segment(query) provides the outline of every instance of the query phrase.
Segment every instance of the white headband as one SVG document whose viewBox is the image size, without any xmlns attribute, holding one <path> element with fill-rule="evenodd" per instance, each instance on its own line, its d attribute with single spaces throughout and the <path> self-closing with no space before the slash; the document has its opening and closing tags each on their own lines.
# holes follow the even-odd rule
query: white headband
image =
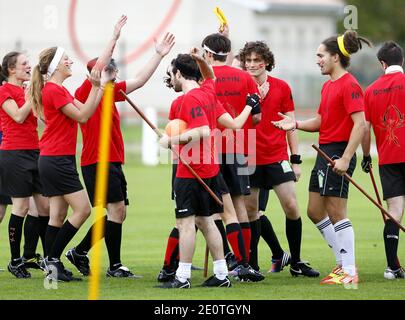
<svg viewBox="0 0 405 320">
<path fill-rule="evenodd" d="M 47 74 L 49 77 L 53 74 L 57 67 L 65 51 L 64 48 L 58 46 L 55 54 L 48 68 Z"/>
<path fill-rule="evenodd" d="M 203 47 L 203 49 L 211 53 L 222 56 L 226 56 L 230 53 L 228 52 L 229 53 L 218 52 L 218 53 L 209 48 L 208 46 L 204 44 Z"/>
</svg>

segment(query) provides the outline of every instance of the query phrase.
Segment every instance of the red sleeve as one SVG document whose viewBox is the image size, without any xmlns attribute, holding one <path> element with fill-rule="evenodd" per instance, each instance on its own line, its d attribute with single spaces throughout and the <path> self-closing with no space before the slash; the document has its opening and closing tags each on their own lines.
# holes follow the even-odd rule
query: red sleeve
<svg viewBox="0 0 405 320">
<path fill-rule="evenodd" d="M 124 81 L 117 83 L 114 86 L 114 101 L 117 102 L 125 101 L 125 97 L 120 93 L 120 90 L 124 91 L 125 94 L 126 92 L 126 82 Z"/>
<path fill-rule="evenodd" d="M 280 112 L 284 113 L 294 111 L 294 103 L 292 95 L 291 89 L 287 83 L 284 83 L 283 89 L 283 97 L 281 109 L 282 111 Z"/>
<path fill-rule="evenodd" d="M 200 89 L 207 93 L 216 95 L 215 86 L 215 81 L 212 79 L 207 79 L 203 81 L 200 87 Z"/>
<path fill-rule="evenodd" d="M 223 104 L 218 100 L 217 99 L 217 103 L 215 111 L 216 113 L 216 119 L 217 119 L 227 112 L 223 106 Z"/>
<path fill-rule="evenodd" d="M 363 92 L 361 88 L 358 83 L 352 82 L 347 84 L 346 85 L 343 91 L 343 102 L 346 110 L 348 114 L 350 114 L 361 111 L 364 111 L 364 101 Z"/>
<path fill-rule="evenodd" d="M 2 106 L 4 102 L 8 99 L 13 99 L 13 98 L 10 92 L 4 88 L 5 87 L 0 86 L 0 107 Z"/>
<path fill-rule="evenodd" d="M 75 98 L 79 101 L 84 104 L 86 101 L 88 97 L 92 86 L 89 80 L 86 79 L 79 88 L 76 89 L 75 94 Z"/>
<path fill-rule="evenodd" d="M 53 91 L 52 89 L 49 93 L 50 97 L 50 101 L 55 109 L 59 109 L 65 106 L 70 103 L 72 103 L 74 99 L 70 94 L 64 87 L 54 86 Z"/>
<path fill-rule="evenodd" d="M 178 116 L 179 119 L 184 120 L 187 124 L 187 128 L 190 129 L 199 127 L 209 125 L 209 123 L 204 110 L 200 105 L 199 101 L 195 97 L 191 96 L 185 96 L 182 101 L 181 107 Z"/>
</svg>

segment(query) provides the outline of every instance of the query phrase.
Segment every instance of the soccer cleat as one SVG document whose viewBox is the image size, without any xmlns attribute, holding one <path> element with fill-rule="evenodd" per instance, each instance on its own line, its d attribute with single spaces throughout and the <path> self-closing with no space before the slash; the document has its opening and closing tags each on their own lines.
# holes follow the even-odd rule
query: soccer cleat
<svg viewBox="0 0 405 320">
<path fill-rule="evenodd" d="M 20 259 L 15 259 L 9 262 L 8 267 L 8 271 L 14 275 L 15 277 L 20 279 L 27 278 L 31 278 L 31 275 L 27 270 L 22 260 L 22 258 L 18 258 Z"/>
<path fill-rule="evenodd" d="M 186 282 L 181 282 L 176 276 L 175 278 L 169 281 L 157 286 L 155 286 L 156 288 L 175 289 L 175 288 L 182 289 L 189 289 L 191 286 L 191 284 L 189 280 L 184 281 Z"/>
<path fill-rule="evenodd" d="M 175 270 L 168 270 L 164 268 L 162 268 L 158 275 L 157 280 L 159 282 L 167 282 L 173 280 L 175 277 Z"/>
<path fill-rule="evenodd" d="M 30 258 L 28 258 L 22 257 L 22 261 L 24 264 L 25 268 L 39 269 L 44 270 L 43 267 L 43 259 L 40 254 L 36 253 L 34 257 Z"/>
<path fill-rule="evenodd" d="M 232 252 L 228 252 L 225 257 L 226 262 L 228 270 L 229 271 L 231 271 L 235 269 L 238 265 L 238 263 L 235 256 Z"/>
<path fill-rule="evenodd" d="M 336 280 L 343 272 L 343 270 L 341 266 L 335 266 L 329 274 L 329 275 L 325 277 L 321 280 L 320 284 L 336 284 Z"/>
<path fill-rule="evenodd" d="M 357 272 L 354 276 L 352 276 L 348 275 L 350 274 L 344 273 L 340 278 L 339 280 L 341 284 L 343 284 L 345 289 L 358 289 L 358 283 L 359 281 Z"/>
<path fill-rule="evenodd" d="M 283 254 L 282 258 L 278 259 L 273 259 L 271 260 L 272 264 L 271 269 L 267 272 L 271 273 L 275 272 L 279 272 L 283 270 L 283 268 L 291 263 L 291 256 L 287 252 L 283 252 Z"/>
<path fill-rule="evenodd" d="M 317 277 L 321 274 L 316 270 L 315 270 L 309 266 L 309 263 L 300 261 L 294 265 L 291 265 L 290 268 L 290 272 L 292 276 L 300 276 L 313 277 Z"/>
<path fill-rule="evenodd" d="M 224 277 L 226 278 L 223 280 L 218 279 L 215 275 L 213 275 L 205 281 L 203 282 L 202 287 L 227 287 L 227 288 L 231 287 L 231 283 L 228 277 Z"/>
<path fill-rule="evenodd" d="M 126 267 L 122 265 L 119 265 L 116 269 L 112 270 L 109 267 L 106 274 L 107 277 L 124 278 L 142 278 L 142 276 L 139 276 L 134 274 Z"/>
<path fill-rule="evenodd" d="M 388 267 L 385 271 L 384 274 L 384 278 L 389 280 L 398 279 L 404 279 L 405 277 L 405 272 L 403 268 L 401 267 L 395 270 L 392 270 L 392 269 Z"/>
<path fill-rule="evenodd" d="M 71 274 L 71 272 L 70 272 L 65 269 L 63 264 L 59 259 L 53 258 L 52 259 L 46 258 L 45 261 L 47 272 L 47 279 L 54 281 L 66 282 L 75 281 L 81 281 L 81 279 L 79 278 L 74 278 Z"/>
<path fill-rule="evenodd" d="M 258 271 L 254 269 L 249 265 L 246 266 L 240 265 L 228 273 L 232 276 L 237 280 L 243 282 L 258 282 L 264 280 L 265 277 Z"/>
<path fill-rule="evenodd" d="M 65 253 L 65 255 L 70 262 L 74 265 L 83 276 L 87 276 L 90 275 L 90 271 L 89 260 L 87 256 L 88 255 L 83 255 L 77 254 L 75 248 L 72 248 Z"/>
</svg>

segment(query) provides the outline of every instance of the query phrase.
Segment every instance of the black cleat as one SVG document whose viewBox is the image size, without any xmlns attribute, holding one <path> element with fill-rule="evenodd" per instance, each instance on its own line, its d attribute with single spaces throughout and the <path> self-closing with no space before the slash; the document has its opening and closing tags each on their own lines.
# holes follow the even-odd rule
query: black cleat
<svg viewBox="0 0 405 320">
<path fill-rule="evenodd" d="M 139 276 L 134 274 L 126 267 L 120 264 L 116 269 L 112 270 L 109 268 L 107 271 L 106 275 L 107 277 L 122 278 L 142 278 L 142 276 Z"/>
<path fill-rule="evenodd" d="M 89 260 L 87 256 L 88 255 L 83 255 L 77 254 L 75 248 L 73 248 L 64 253 L 67 258 L 77 269 L 83 276 L 87 276 L 90 275 L 90 271 Z"/>
<path fill-rule="evenodd" d="M 175 288 L 182 289 L 189 289 L 191 286 L 191 284 L 189 280 L 187 280 L 184 282 L 179 281 L 177 277 L 175 277 L 175 278 L 169 281 L 157 286 L 155 286 L 156 288 L 175 289 Z"/>
<path fill-rule="evenodd" d="M 264 280 L 265 278 L 260 272 L 255 270 L 249 265 L 246 266 L 240 265 L 238 267 L 233 270 L 233 271 L 229 273 L 234 276 L 236 280 L 238 280 L 242 282 L 258 282 Z"/>
<path fill-rule="evenodd" d="M 228 277 L 227 277 L 223 280 L 218 279 L 215 275 L 213 275 L 205 281 L 203 282 L 202 287 L 227 287 L 227 288 L 231 287 L 231 283 Z"/>
<path fill-rule="evenodd" d="M 31 278 L 31 275 L 27 270 L 23 262 L 23 260 L 22 258 L 18 258 L 11 261 L 10 262 L 8 265 L 8 271 L 11 273 L 17 278 L 21 279 L 26 278 Z"/>
<path fill-rule="evenodd" d="M 31 268 L 34 269 L 38 269 L 43 270 L 41 266 L 42 261 L 44 260 L 41 256 L 41 255 L 37 253 L 34 257 L 30 258 L 22 257 L 22 261 L 27 269 Z"/>
<path fill-rule="evenodd" d="M 309 265 L 309 263 L 300 261 L 300 262 L 290 266 L 290 272 L 292 276 L 298 276 L 315 277 L 319 277 L 320 274 L 319 271 L 312 269 Z"/>
<path fill-rule="evenodd" d="M 64 267 L 63 263 L 58 259 L 51 259 L 46 258 L 45 261 L 46 266 L 47 270 L 47 279 L 54 281 L 66 282 L 75 281 L 81 281 L 81 279 L 79 278 L 74 278 L 71 274 L 71 272 L 67 271 Z"/>
<path fill-rule="evenodd" d="M 233 270 L 238 266 L 238 263 L 235 256 L 232 252 L 230 252 L 226 254 L 225 258 L 228 270 L 228 271 L 232 271 Z"/>
<path fill-rule="evenodd" d="M 162 268 L 157 277 L 157 281 L 160 282 L 167 282 L 173 280 L 175 277 L 175 270 L 171 271 L 172 270 L 167 270 L 164 268 Z"/>
<path fill-rule="evenodd" d="M 401 267 L 395 270 L 393 270 L 390 268 L 388 266 L 384 273 L 384 278 L 389 280 L 398 279 L 405 279 L 405 272 L 403 268 Z"/>
</svg>

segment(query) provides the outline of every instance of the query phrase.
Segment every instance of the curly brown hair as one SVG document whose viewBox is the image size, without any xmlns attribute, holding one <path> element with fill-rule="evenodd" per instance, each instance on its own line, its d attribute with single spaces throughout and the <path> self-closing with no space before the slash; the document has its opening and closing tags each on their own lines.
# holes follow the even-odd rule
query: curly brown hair
<svg viewBox="0 0 405 320">
<path fill-rule="evenodd" d="M 266 69 L 267 71 L 271 71 L 275 66 L 275 61 L 273 53 L 270 50 L 268 46 L 265 42 L 261 41 L 254 41 L 250 42 L 246 42 L 245 46 L 239 51 L 239 58 L 243 67 L 244 68 L 247 56 L 248 56 L 254 52 L 255 53 L 261 57 L 265 62 L 267 64 Z"/>
</svg>

